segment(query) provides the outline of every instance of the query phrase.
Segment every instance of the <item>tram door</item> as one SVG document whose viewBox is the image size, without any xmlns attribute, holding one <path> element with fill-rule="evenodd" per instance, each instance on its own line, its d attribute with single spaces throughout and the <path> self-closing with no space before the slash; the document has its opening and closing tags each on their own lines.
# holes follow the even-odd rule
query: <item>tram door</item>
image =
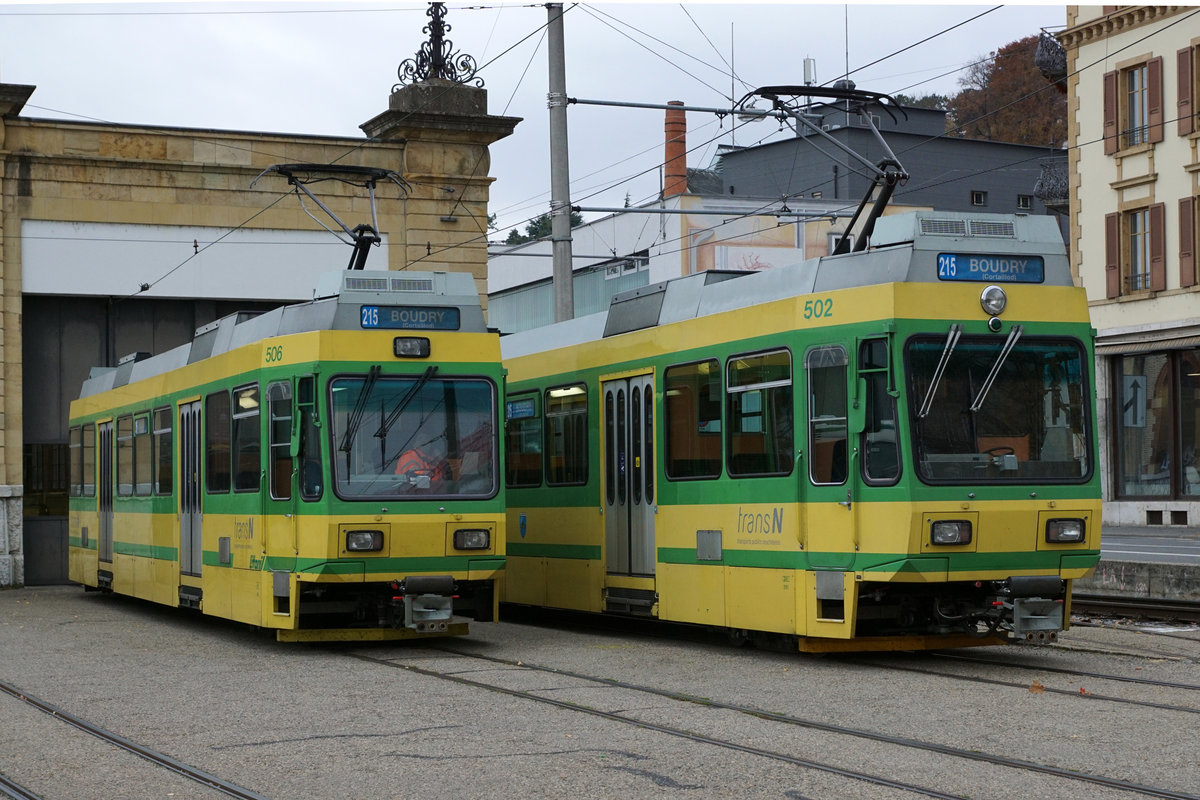
<svg viewBox="0 0 1200 800">
<path fill-rule="evenodd" d="M 272 382 L 267 388 L 268 441 L 267 485 L 261 493 L 263 503 L 264 535 L 263 545 L 266 552 L 286 548 L 292 552 L 296 551 L 297 522 L 296 461 L 292 453 L 292 441 L 297 437 L 294 429 L 293 386 L 291 380 Z M 274 590 L 276 613 L 285 614 L 290 606 L 286 572 L 276 573 Z"/>
<path fill-rule="evenodd" d="M 654 522 L 655 493 L 654 434 L 654 391 L 652 374 L 608 381 L 602 383 L 605 446 L 605 511 L 607 570 L 608 574 L 649 576 L 655 573 L 656 556 Z"/>
<path fill-rule="evenodd" d="M 185 575 L 200 576 L 202 567 L 202 527 L 200 470 L 202 443 L 200 401 L 196 401 L 179 405 L 180 425 L 180 572 Z"/>
<path fill-rule="evenodd" d="M 856 549 L 854 496 L 855 478 L 853 466 L 857 453 L 851 434 L 847 348 L 839 343 L 810 348 L 806 353 L 808 446 L 807 473 L 801 480 L 805 482 L 802 538 L 806 541 L 809 562 L 817 571 L 843 571 L 853 567 Z M 841 586 L 841 575 L 824 574 L 821 578 Z"/>
<path fill-rule="evenodd" d="M 99 549 L 98 556 L 99 561 L 111 564 L 113 557 L 113 496 L 114 492 L 113 471 L 113 423 L 109 421 L 98 424 L 99 479 L 98 484 L 99 540 L 98 545 Z"/>
</svg>

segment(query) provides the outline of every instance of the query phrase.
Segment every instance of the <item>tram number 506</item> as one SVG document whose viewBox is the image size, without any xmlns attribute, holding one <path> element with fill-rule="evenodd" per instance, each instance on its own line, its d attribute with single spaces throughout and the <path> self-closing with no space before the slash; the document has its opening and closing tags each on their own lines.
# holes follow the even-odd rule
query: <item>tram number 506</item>
<svg viewBox="0 0 1200 800">
<path fill-rule="evenodd" d="M 279 363 L 283 361 L 283 350 L 282 346 L 275 345 L 277 346 L 266 346 L 264 357 L 266 363 Z"/>
<path fill-rule="evenodd" d="M 803 315 L 804 319 L 815 319 L 833 317 L 833 299 L 825 299 L 810 300 L 805 301 Z"/>
</svg>

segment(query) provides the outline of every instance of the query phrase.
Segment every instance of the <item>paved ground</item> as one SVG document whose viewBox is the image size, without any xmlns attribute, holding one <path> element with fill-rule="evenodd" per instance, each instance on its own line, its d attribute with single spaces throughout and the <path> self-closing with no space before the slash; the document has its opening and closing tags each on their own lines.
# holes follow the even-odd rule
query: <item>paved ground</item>
<svg viewBox="0 0 1200 800">
<path fill-rule="evenodd" d="M 593 676 L 764 709 L 822 725 L 836 725 L 1163 787 L 1186 798 L 1200 786 L 1200 630 L 1157 636 L 1121 629 L 1075 627 L 1056 648 L 1005 647 L 965 652 L 1002 661 L 999 666 L 910 654 L 825 658 L 734 648 L 709 635 L 650 635 L 591 630 L 565 622 L 477 624 L 471 636 L 436 647 L 414 644 L 324 648 L 281 644 L 248 628 L 71 587 L 0 591 L 0 680 L 123 735 L 270 798 L 646 797 L 904 798 L 916 794 L 836 772 L 857 771 L 958 797 L 1118 798 L 1128 792 L 796 724 L 585 679 Z M 48 799 L 206 797 L 217 796 L 0 694 L 0 772 Z M 1102 675 L 1171 681 L 1166 687 L 1115 681 Z"/>
</svg>

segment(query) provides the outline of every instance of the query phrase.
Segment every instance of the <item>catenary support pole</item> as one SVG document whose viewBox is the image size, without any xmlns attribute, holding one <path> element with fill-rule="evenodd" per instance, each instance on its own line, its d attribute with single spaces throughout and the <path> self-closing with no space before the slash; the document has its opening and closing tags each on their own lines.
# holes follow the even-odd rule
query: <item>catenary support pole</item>
<svg viewBox="0 0 1200 800">
<path fill-rule="evenodd" d="M 572 250 L 570 227 L 571 213 L 568 164 L 567 105 L 563 24 L 562 20 L 563 8 L 561 3 L 551 3 L 547 5 L 548 15 L 549 90 L 548 99 L 550 131 L 551 180 L 551 235 L 553 255 L 553 289 L 555 322 L 573 319 Z"/>
</svg>

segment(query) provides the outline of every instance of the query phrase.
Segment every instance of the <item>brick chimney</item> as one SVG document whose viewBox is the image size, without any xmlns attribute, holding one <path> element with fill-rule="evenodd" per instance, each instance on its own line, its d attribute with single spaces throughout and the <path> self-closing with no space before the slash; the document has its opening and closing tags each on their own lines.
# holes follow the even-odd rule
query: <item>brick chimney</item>
<svg viewBox="0 0 1200 800">
<path fill-rule="evenodd" d="M 684 194 L 687 190 L 686 139 L 686 112 L 682 109 L 683 101 L 669 101 L 668 106 L 679 106 L 679 108 L 670 108 L 666 110 L 665 125 L 665 164 L 663 198 Z"/>
</svg>

